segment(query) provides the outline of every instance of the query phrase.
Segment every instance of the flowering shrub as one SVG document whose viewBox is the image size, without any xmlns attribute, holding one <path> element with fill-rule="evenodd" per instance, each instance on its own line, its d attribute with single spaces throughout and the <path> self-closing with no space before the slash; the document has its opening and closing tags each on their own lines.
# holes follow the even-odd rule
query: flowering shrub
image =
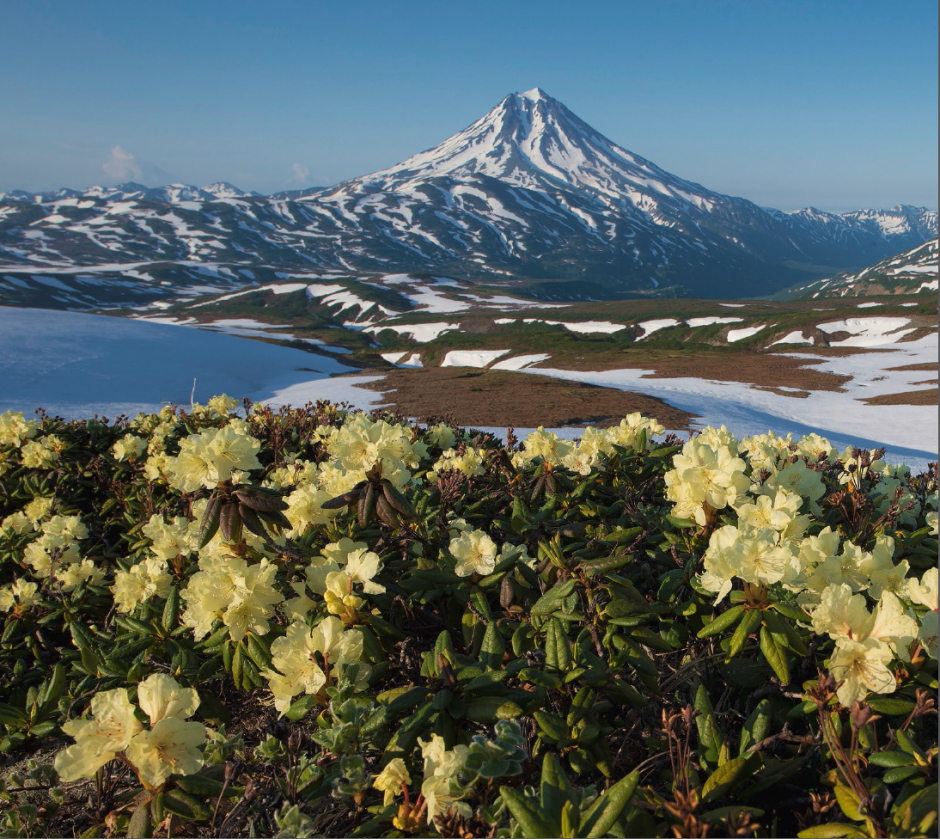
<svg viewBox="0 0 940 839">
<path fill-rule="evenodd" d="M 107 423 L 0 415 L 0 752 L 7 764 L 0 790 L 0 835 L 711 836 L 928 836 L 936 832 L 937 468 L 916 476 L 872 450 L 836 451 L 824 438 L 764 435 L 738 440 L 724 428 L 707 428 L 684 442 L 639 414 L 570 442 L 540 428 L 519 444 L 439 422 L 427 427 L 392 416 L 348 412 L 327 403 L 276 411 L 221 396 L 204 405 Z"/>
</svg>

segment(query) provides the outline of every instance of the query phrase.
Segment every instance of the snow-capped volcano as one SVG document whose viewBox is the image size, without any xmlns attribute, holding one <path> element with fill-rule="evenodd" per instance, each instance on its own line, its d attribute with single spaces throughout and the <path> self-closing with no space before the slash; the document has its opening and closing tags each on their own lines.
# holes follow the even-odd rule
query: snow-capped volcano
<svg viewBox="0 0 940 839">
<path fill-rule="evenodd" d="M 790 213 L 764 209 L 745 199 L 726 196 L 669 173 L 606 138 L 540 88 L 507 96 L 479 120 L 433 147 L 391 167 L 335 186 L 261 197 L 223 183 L 201 188 L 177 184 L 155 189 L 135 184 L 42 194 L 0 196 L 0 266 L 75 265 L 151 261 L 342 270 L 352 272 L 432 272 L 469 279 L 524 281 L 533 293 L 564 298 L 639 293 L 724 297 L 768 295 L 782 288 L 859 267 L 919 244 L 937 232 L 937 213 L 909 206 L 836 215 L 811 209 Z"/>
<path fill-rule="evenodd" d="M 449 177 L 459 181 L 483 176 L 526 188 L 560 185 L 593 191 L 617 199 L 632 199 L 648 188 L 662 195 L 683 200 L 708 194 L 703 188 L 670 175 L 652 163 L 618 146 L 585 123 L 565 106 L 537 87 L 523 93 L 510 94 L 485 116 L 433 149 L 414 155 L 401 163 L 352 182 L 384 190 L 406 190 L 432 178 Z"/>
</svg>

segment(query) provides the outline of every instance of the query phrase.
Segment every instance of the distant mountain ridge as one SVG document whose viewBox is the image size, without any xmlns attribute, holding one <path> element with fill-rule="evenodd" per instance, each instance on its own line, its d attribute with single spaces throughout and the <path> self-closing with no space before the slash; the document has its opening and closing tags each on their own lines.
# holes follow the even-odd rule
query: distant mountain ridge
<svg viewBox="0 0 940 839">
<path fill-rule="evenodd" d="M 937 212 L 910 206 L 832 214 L 809 208 L 792 213 L 764 209 L 746 199 L 727 196 L 671 174 L 601 135 L 559 102 L 538 89 L 507 96 L 485 116 L 438 145 L 389 168 L 333 186 L 260 196 L 223 183 L 201 188 L 177 184 L 154 189 L 135 184 L 38 194 L 0 193 L 0 275 L 39 268 L 150 261 L 240 265 L 298 270 L 344 270 L 352 273 L 433 272 L 469 279 L 519 280 L 538 296 L 661 294 L 707 297 L 763 296 L 792 285 L 860 267 L 918 245 L 937 233 Z"/>
<path fill-rule="evenodd" d="M 857 272 L 846 272 L 793 289 L 790 296 L 807 298 L 834 297 L 857 297 L 874 295 L 905 294 L 938 292 L 938 240 L 932 239 L 911 249 L 884 259 Z"/>
</svg>

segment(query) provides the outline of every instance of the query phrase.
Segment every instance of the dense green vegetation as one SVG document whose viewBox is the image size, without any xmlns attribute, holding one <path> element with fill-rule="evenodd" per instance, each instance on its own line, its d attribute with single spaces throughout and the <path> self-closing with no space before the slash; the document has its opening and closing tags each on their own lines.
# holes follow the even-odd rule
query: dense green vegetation
<svg viewBox="0 0 940 839">
<path fill-rule="evenodd" d="M 866 450 L 835 451 L 823 438 L 734 437 L 712 428 L 684 443 L 637 414 L 571 444 L 541 430 L 520 443 L 447 426 L 416 426 L 397 417 L 348 413 L 326 403 L 276 411 L 219 397 L 204 406 L 109 423 L 0 415 L 0 754 L 0 836 L 818 836 L 935 836 L 937 819 L 937 474 L 912 475 Z"/>
</svg>

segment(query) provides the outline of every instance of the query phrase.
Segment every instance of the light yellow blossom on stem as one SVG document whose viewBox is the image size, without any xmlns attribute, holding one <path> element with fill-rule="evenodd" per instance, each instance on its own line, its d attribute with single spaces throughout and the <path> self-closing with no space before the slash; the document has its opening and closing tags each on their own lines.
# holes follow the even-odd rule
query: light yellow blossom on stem
<svg viewBox="0 0 940 839">
<path fill-rule="evenodd" d="M 404 762 L 401 758 L 393 758 L 373 781 L 373 787 L 378 790 L 384 792 L 383 806 L 388 806 L 392 804 L 397 796 L 401 794 L 403 786 L 408 787 L 412 782 L 410 775 Z"/>
<path fill-rule="evenodd" d="M 134 707 L 130 702 L 125 687 L 96 694 L 91 702 L 92 717 L 72 720 L 62 725 L 63 732 L 75 739 L 75 743 L 56 756 L 55 767 L 63 781 L 67 782 L 91 776 L 102 766 L 114 759 L 127 748 L 132 739 L 143 727 L 136 717 Z"/>
</svg>

